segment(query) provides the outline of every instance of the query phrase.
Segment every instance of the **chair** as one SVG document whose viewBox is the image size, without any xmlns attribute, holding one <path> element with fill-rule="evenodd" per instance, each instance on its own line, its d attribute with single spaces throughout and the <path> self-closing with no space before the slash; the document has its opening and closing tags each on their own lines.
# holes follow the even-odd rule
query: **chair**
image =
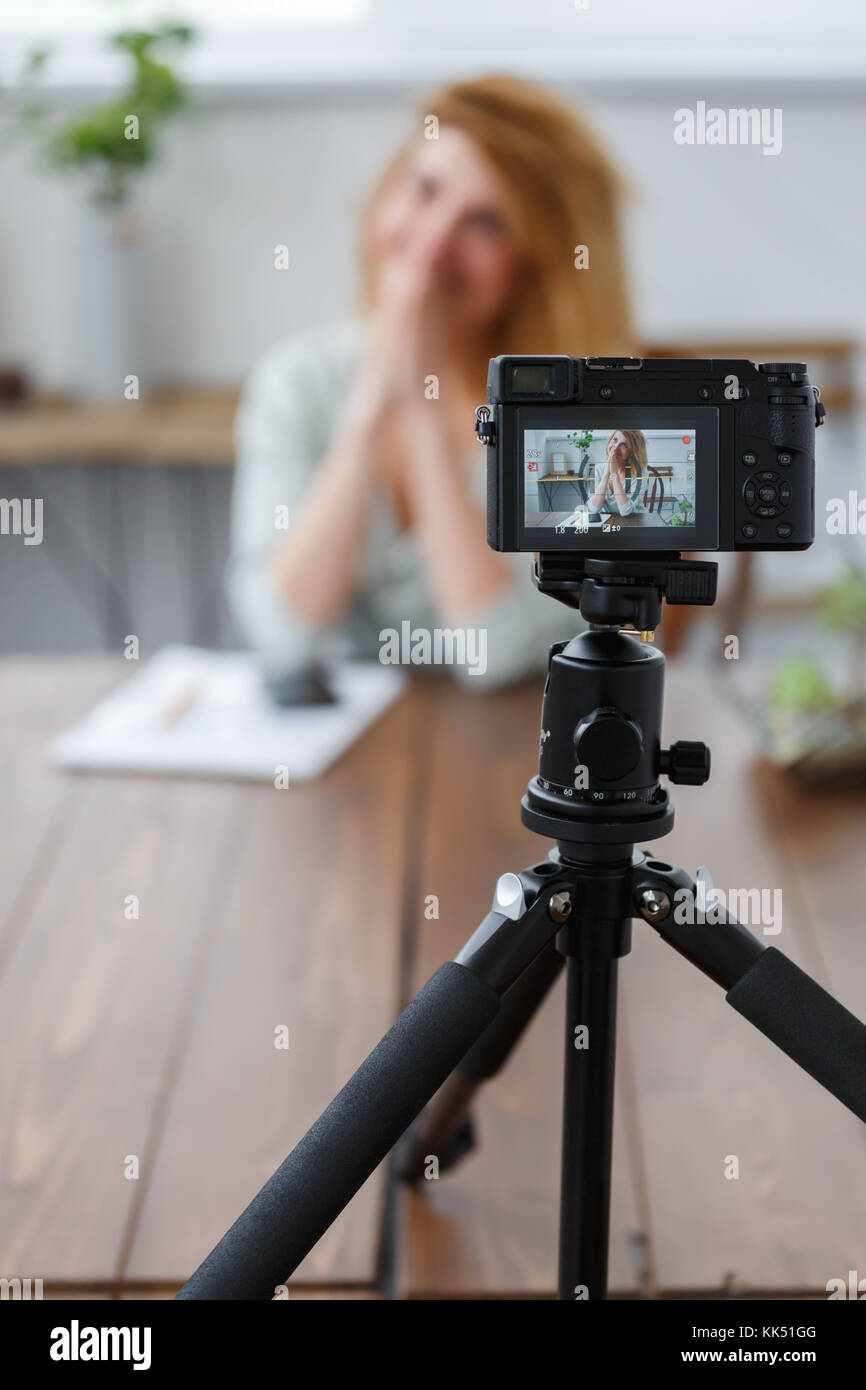
<svg viewBox="0 0 866 1390">
<path fill-rule="evenodd" d="M 643 500 L 649 512 L 655 511 L 660 515 L 665 498 L 664 479 L 653 466 L 648 465 L 647 470 L 651 480 L 651 486 L 645 490 Z"/>
</svg>

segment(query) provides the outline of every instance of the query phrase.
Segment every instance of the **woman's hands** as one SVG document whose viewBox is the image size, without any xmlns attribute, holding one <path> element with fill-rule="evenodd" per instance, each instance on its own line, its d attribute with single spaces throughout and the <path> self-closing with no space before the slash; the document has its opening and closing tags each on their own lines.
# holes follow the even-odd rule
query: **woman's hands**
<svg viewBox="0 0 866 1390">
<path fill-rule="evenodd" d="M 613 493 L 618 507 L 621 511 L 629 508 L 629 499 L 627 489 L 627 481 L 624 466 L 613 450 L 607 458 L 601 479 L 589 503 L 589 510 L 594 511 L 605 511 L 605 501 L 609 487 Z"/>
<path fill-rule="evenodd" d="M 381 271 L 378 300 L 348 402 L 347 415 L 355 423 L 377 428 L 414 400 L 423 398 L 425 376 L 434 370 L 430 359 L 439 359 L 447 345 L 435 304 L 434 281 L 438 244 L 436 237 L 429 235 L 387 260 Z"/>
<path fill-rule="evenodd" d="M 451 622 L 487 601 L 511 581 L 507 562 L 485 545 L 483 508 L 472 497 L 465 461 L 474 443 L 472 424 L 475 401 L 459 372 L 461 345 L 454 341 L 436 294 L 436 268 L 446 230 L 444 224 L 391 257 L 382 266 L 377 305 L 335 435 L 310 484 L 288 537 L 275 555 L 275 578 L 286 601 L 316 626 L 334 621 L 351 601 L 366 533 L 370 499 L 376 484 L 407 491 L 412 525 L 418 531 L 435 608 Z M 424 384 L 431 374 L 438 378 L 437 396 L 428 400 Z M 311 571 L 317 573 L 316 585 L 308 583 Z"/>
<path fill-rule="evenodd" d="M 626 488 L 626 477 L 623 464 L 614 456 L 610 462 L 610 482 L 617 504 L 621 510 L 629 504 L 628 494 Z"/>
<path fill-rule="evenodd" d="M 610 479 L 610 459 L 607 460 L 601 479 L 589 502 L 589 511 L 599 512 L 603 509 Z"/>
<path fill-rule="evenodd" d="M 620 511 L 630 506 L 627 488 L 627 482 L 624 463 L 614 448 L 608 453 L 603 482 L 603 486 L 598 489 L 597 497 L 600 493 L 603 502 L 608 484 L 613 493 L 616 503 Z"/>
<path fill-rule="evenodd" d="M 456 622 L 507 586 L 512 578 L 506 561 L 486 546 L 484 509 L 472 496 L 466 458 L 476 446 L 473 431 L 474 408 L 481 391 L 472 392 L 462 371 L 466 346 L 456 341 L 436 285 L 437 262 L 448 230 L 444 219 L 412 247 L 387 261 L 380 284 L 380 300 L 370 339 L 370 354 L 379 354 L 380 362 L 359 374 L 358 391 L 372 391 L 378 412 L 378 434 L 393 437 L 391 426 L 395 426 L 400 449 L 391 449 L 376 467 L 379 481 L 405 487 L 413 526 L 419 538 L 435 609 L 446 622 Z M 436 395 L 429 397 L 424 386 L 432 375 L 437 381 Z M 388 473 L 397 463 L 399 479 Z"/>
</svg>

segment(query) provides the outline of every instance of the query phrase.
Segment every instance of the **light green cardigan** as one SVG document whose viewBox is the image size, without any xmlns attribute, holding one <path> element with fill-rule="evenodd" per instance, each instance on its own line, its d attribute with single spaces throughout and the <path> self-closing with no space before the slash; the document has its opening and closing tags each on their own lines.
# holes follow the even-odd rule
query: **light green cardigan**
<svg viewBox="0 0 866 1390">
<path fill-rule="evenodd" d="M 328 448 L 360 349 L 362 328 L 353 323 L 323 332 L 300 335 L 279 342 L 256 364 L 245 385 L 236 421 L 236 470 L 234 476 L 230 557 L 226 574 L 227 595 L 239 633 L 250 646 L 287 667 L 301 666 L 324 649 L 355 658 L 378 657 L 386 628 L 398 630 L 407 619 L 413 630 L 442 628 L 433 608 L 419 541 L 413 533 L 400 532 L 388 492 L 382 489 L 372 501 L 369 529 L 354 602 L 341 621 L 326 631 L 314 629 L 276 594 L 269 571 L 268 554 L 285 532 L 274 528 L 278 507 L 295 512 L 314 468 Z M 524 554 L 507 557 L 514 570 L 511 586 L 495 599 L 461 615 L 461 627 L 487 631 L 486 669 L 482 675 L 456 665 L 447 669 L 466 688 L 488 690 L 544 669 L 551 642 L 569 638 L 583 626 L 578 614 L 536 591 L 530 579 L 531 556 Z M 484 451 L 479 445 L 473 491 L 483 503 L 485 486 Z"/>
</svg>

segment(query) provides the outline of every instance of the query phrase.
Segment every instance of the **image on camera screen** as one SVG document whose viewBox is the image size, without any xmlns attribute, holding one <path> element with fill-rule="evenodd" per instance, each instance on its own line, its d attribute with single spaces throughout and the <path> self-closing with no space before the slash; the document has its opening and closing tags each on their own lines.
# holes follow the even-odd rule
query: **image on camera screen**
<svg viewBox="0 0 866 1390">
<path fill-rule="evenodd" d="M 627 528 L 694 528 L 696 428 L 565 429 L 553 427 L 524 430 L 524 510 L 526 527 L 554 528 L 558 534 L 616 533 Z"/>
</svg>

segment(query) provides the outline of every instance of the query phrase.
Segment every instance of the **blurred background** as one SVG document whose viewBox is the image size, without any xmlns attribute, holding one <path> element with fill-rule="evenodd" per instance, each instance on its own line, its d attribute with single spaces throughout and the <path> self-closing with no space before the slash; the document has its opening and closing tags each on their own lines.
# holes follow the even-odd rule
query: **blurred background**
<svg viewBox="0 0 866 1390">
<path fill-rule="evenodd" d="M 778 940 L 862 1015 L 866 1008 L 857 884 L 862 843 L 866 618 L 863 404 L 866 12 L 855 0 L 689 3 L 445 0 L 419 7 L 388 0 L 179 0 L 169 7 L 88 0 L 6 0 L 0 8 L 0 496 L 44 498 L 43 543 L 0 537 L 0 642 L 8 782 L 2 988 L 15 1000 L 5 1064 L 1 1273 L 41 1275 L 66 1291 L 170 1293 L 385 1025 L 400 1000 L 483 913 L 496 874 L 535 853 L 517 825 L 520 786 L 532 772 L 538 690 L 490 697 L 486 717 L 445 693 L 433 714 L 442 763 L 477 753 L 481 783 L 494 765 L 501 779 L 468 799 L 490 842 L 474 868 L 451 869 L 439 826 L 453 823 L 455 786 L 426 771 L 431 811 L 415 842 L 401 824 L 374 821 L 358 839 L 357 809 L 407 793 L 419 708 L 395 712 L 282 822 L 252 799 L 253 788 L 68 777 L 46 771 L 43 745 L 112 684 L 126 636 L 139 636 L 142 657 L 176 641 L 220 649 L 243 645 L 224 598 L 238 395 L 249 370 L 277 339 L 342 322 L 360 303 L 358 225 L 372 185 L 423 109 L 424 92 L 448 80 L 503 72 L 531 78 L 575 101 L 592 121 L 629 186 L 623 230 L 640 353 L 805 361 L 828 409 L 817 443 L 816 544 L 807 554 L 721 558 L 721 601 L 715 609 L 669 615 L 661 639 L 669 652 L 678 737 L 708 737 L 717 758 L 715 783 L 680 792 L 682 833 L 669 852 L 688 865 L 722 860 L 719 882 L 784 886 L 794 946 Z M 620 1291 L 755 1290 L 819 1296 L 827 1278 L 866 1266 L 862 1136 L 813 1085 L 735 1022 L 695 1042 L 691 1004 L 656 1057 L 639 1051 L 656 1015 L 632 999 L 622 1132 L 614 1277 Z M 492 1115 L 503 1207 L 484 1207 L 498 1178 L 483 1173 L 403 1215 L 410 1254 L 382 1260 L 383 1185 L 306 1276 L 309 1289 L 428 1294 L 454 1289 L 543 1295 L 550 1285 L 558 1094 L 537 1089 L 543 1044 L 557 1050 L 556 1029 L 536 1035 L 536 1052 Z M 409 907 L 396 888 L 379 907 L 394 929 L 349 969 L 335 912 L 291 961 L 276 944 L 306 900 L 277 873 L 286 836 L 331 836 L 336 802 L 345 805 L 340 866 L 390 873 L 381 844 L 414 865 Z M 252 1016 L 262 1005 L 252 950 L 297 982 L 294 1022 L 308 1071 L 296 1104 L 263 1072 L 259 1097 L 237 1057 L 190 1041 L 205 1018 L 218 1031 L 235 982 Z M 733 1087 L 736 1138 L 721 1124 L 708 1166 L 751 1143 L 751 1192 L 733 1212 L 700 1153 L 665 1177 L 664 1135 L 713 1129 L 700 1073 L 683 1074 L 684 1053 L 715 1068 L 715 1089 Z M 781 110 L 782 149 L 675 144 L 674 111 L 697 104 Z M 162 906 L 164 949 L 141 968 L 141 996 L 125 996 L 130 961 L 94 943 L 109 916 L 146 878 Z M 93 158 L 102 107 L 155 73 L 166 100 L 156 139 L 136 151 Z M 91 1188 L 94 1134 L 114 1162 L 139 1151 L 158 1164 L 133 1195 Z M 201 1152 L 220 1149 L 227 1128 L 248 1134 L 251 1151 L 203 1163 L 200 1185 L 213 1204 L 187 1215 Z M 214 892 L 217 846 L 235 846 L 237 819 L 254 822 L 229 890 Z M 509 1113 L 547 1105 L 523 1157 L 510 1160 Z M 265 947 L 237 940 L 234 919 L 271 894 Z M 205 913 L 165 995 L 159 981 L 190 913 Z M 677 961 L 668 1019 L 698 985 Z M 331 1049 L 326 1018 L 355 1010 L 360 1021 Z M 423 916 L 425 893 L 449 902 L 448 927 Z M 49 1001 L 24 1007 L 51 955 Z M 192 867 L 176 864 L 165 835 L 192 842 Z M 51 949 L 52 934 L 72 914 L 78 935 Z M 114 1106 L 135 1067 L 145 1090 Z M 140 27 L 158 34 L 151 44 L 111 38 Z M 835 498 L 847 517 L 841 535 L 827 530 Z M 746 1082 L 752 1047 L 771 1072 Z M 695 1192 L 680 1230 L 675 1209 L 684 1186 Z M 225 932 L 211 960 L 209 925 L 219 917 Z M 333 1075 L 314 1071 L 320 1050 L 333 1054 Z M 787 1119 L 761 1130 L 774 1105 Z M 537 1261 L 520 1257 L 539 1232 Z"/>
<path fill-rule="evenodd" d="M 632 193 L 624 226 L 641 344 L 660 349 L 743 349 L 753 358 L 806 359 L 830 409 L 822 440 L 816 504 L 864 486 L 855 405 L 862 369 L 858 350 L 866 284 L 859 265 L 864 192 L 850 172 L 866 119 L 860 87 L 865 22 L 856 3 L 830 5 L 817 28 L 810 6 L 736 5 L 713 17 L 687 4 L 575 6 L 553 0 L 533 6 L 439 4 L 431 11 L 359 0 L 280 5 L 185 4 L 176 14 L 196 29 L 191 42 L 162 57 L 184 78 L 186 101 L 161 132 L 151 160 L 126 183 L 132 270 L 107 322 L 94 323 L 92 274 L 113 274 L 98 250 L 107 231 L 87 201 L 93 174 L 45 170 L 38 139 L 7 138 L 17 110 L 35 101 L 22 91 L 22 72 L 33 49 L 50 50 L 36 87 L 55 119 L 74 114 L 130 75 L 130 57 L 111 51 L 105 37 L 134 20 L 135 6 L 37 3 L 3 6 L 3 79 L 6 96 L 0 353 L 6 374 L 21 374 L 32 403 L 79 402 L 100 391 L 99 327 L 104 341 L 125 331 L 147 395 L 171 392 L 171 402 L 139 439 L 112 438 L 112 421 L 45 413 L 4 418 L 2 464 L 52 465 L 62 450 L 76 469 L 46 476 L 46 505 L 62 497 L 68 550 L 47 564 L 27 554 L 29 605 L 39 605 L 38 624 L 19 609 L 3 611 L 0 635 L 5 649 L 92 647 L 116 640 L 106 628 L 109 594 L 90 592 L 98 574 L 131 612 L 125 630 L 152 632 L 155 639 L 231 640 L 217 588 L 225 547 L 234 392 L 261 352 L 286 333 L 341 321 L 358 303 L 357 225 L 365 199 L 386 158 L 406 135 L 418 97 L 446 78 L 502 69 L 553 84 L 585 107 L 626 176 Z M 699 99 L 724 108 L 755 104 L 783 109 L 783 151 L 674 144 L 672 112 Z M 133 520 L 119 556 L 102 556 L 85 528 L 88 467 L 107 455 L 119 466 L 129 448 L 151 454 L 146 510 L 122 495 L 145 481 L 137 474 L 100 481 Z M 833 578 L 846 545 L 820 530 L 808 566 L 759 558 L 750 599 L 801 609 L 816 581 Z M 180 501 L 207 510 L 193 574 L 184 563 Z M 150 568 L 127 594 L 119 565 L 135 570 L 145 550 Z M 290 269 L 275 274 L 272 248 L 289 247 Z M 821 193 L 836 189 L 832 209 Z"/>
</svg>

